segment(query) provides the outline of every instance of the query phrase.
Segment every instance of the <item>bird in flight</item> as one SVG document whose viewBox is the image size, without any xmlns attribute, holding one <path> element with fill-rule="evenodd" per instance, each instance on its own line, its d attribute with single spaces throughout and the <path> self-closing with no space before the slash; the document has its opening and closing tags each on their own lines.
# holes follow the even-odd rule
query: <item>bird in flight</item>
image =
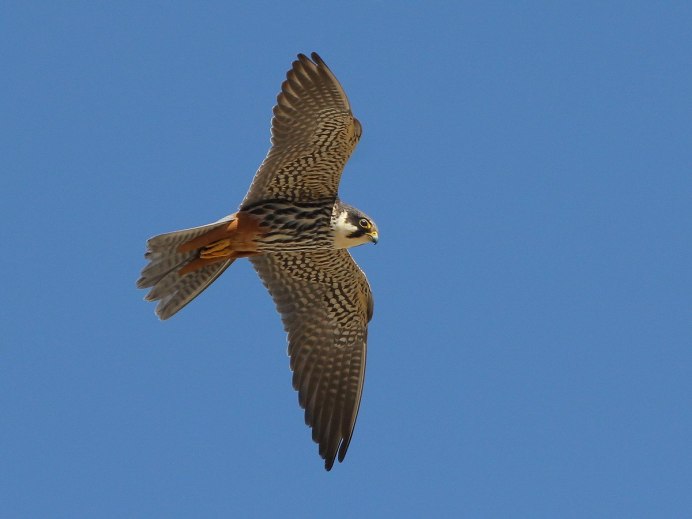
<svg viewBox="0 0 692 519">
<path fill-rule="evenodd" d="M 360 404 L 364 380 L 368 325 L 373 313 L 373 300 L 368 281 L 347 250 L 351 247 L 378 240 L 378 229 L 371 217 L 338 199 L 338 188 L 343 168 L 361 137 L 361 124 L 353 115 L 346 93 L 332 72 L 315 52 L 310 57 L 299 54 L 281 87 L 273 113 L 270 150 L 258 170 L 238 211 L 211 224 L 159 235 L 148 240 L 145 257 L 148 261 L 137 283 L 138 288 L 150 288 L 145 300 L 157 301 L 156 314 L 163 320 L 168 319 L 199 295 L 238 258 L 248 258 L 271 295 L 281 316 L 287 335 L 293 386 L 298 392 L 298 399 L 327 470 L 331 469 L 336 459 L 343 461 L 351 440 Z"/>
</svg>

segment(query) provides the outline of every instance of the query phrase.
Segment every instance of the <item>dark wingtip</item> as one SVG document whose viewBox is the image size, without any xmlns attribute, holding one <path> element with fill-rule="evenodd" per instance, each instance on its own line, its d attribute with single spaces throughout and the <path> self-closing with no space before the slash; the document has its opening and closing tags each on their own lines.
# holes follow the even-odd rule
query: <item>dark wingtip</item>
<svg viewBox="0 0 692 519">
<path fill-rule="evenodd" d="M 349 440 L 344 440 L 341 445 L 339 449 L 338 456 L 338 461 L 342 463 L 346 455 L 350 442 L 350 438 L 347 439 Z"/>
<path fill-rule="evenodd" d="M 332 459 L 325 459 L 325 469 L 327 472 L 331 471 L 332 468 L 334 464 L 334 458 L 330 458 Z"/>
</svg>

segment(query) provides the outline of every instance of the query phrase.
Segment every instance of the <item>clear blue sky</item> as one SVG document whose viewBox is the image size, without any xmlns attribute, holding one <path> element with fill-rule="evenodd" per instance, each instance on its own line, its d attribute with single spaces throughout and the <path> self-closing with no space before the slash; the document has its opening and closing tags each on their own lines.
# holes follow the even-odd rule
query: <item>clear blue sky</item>
<svg viewBox="0 0 692 519">
<path fill-rule="evenodd" d="M 692 43 L 690 2 L 453 2 L 402 6 L 400 2 L 339 3 L 85 2 L 5 2 L 0 9 L 0 186 L 3 289 L 0 295 L 0 517 L 498 517 L 692 517 Z M 168 322 L 160 322 L 135 286 L 149 235 L 206 223 L 236 209 L 268 147 L 271 109 L 286 71 L 297 52 L 318 51 L 344 85 L 365 133 L 343 177 L 342 198 L 373 216 L 382 232 L 380 244 L 354 250 L 376 293 L 365 392 L 354 439 L 345 462 L 325 473 L 291 387 L 284 332 L 269 296 L 246 261 L 238 262 L 198 300 Z"/>
</svg>

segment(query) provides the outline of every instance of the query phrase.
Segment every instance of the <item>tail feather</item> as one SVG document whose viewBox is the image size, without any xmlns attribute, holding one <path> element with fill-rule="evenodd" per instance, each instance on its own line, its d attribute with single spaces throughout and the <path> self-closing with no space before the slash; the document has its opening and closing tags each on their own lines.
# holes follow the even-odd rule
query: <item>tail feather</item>
<svg viewBox="0 0 692 519">
<path fill-rule="evenodd" d="M 208 225 L 159 235 L 148 240 L 145 258 L 150 261 L 144 268 L 137 283 L 138 288 L 152 288 L 144 299 L 148 301 L 159 301 L 155 313 L 163 320 L 170 318 L 207 288 L 235 260 L 231 259 L 222 260 L 185 273 L 179 272 L 187 265 L 199 258 L 199 249 L 188 250 L 181 252 L 181 245 L 218 227 L 225 226 L 234 219 L 234 214 Z"/>
</svg>

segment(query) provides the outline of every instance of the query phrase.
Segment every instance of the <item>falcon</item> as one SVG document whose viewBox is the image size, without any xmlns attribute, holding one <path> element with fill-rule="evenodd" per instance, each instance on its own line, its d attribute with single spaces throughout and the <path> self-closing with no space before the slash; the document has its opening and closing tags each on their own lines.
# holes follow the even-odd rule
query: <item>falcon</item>
<svg viewBox="0 0 692 519">
<path fill-rule="evenodd" d="M 373 299 L 368 281 L 347 250 L 351 247 L 378 240 L 378 229 L 372 218 L 337 198 L 342 170 L 361 137 L 361 124 L 353 115 L 346 93 L 332 72 L 315 52 L 310 58 L 299 54 L 281 87 L 273 113 L 270 150 L 258 170 L 238 211 L 211 224 L 159 235 L 148 240 L 145 257 L 148 261 L 137 283 L 137 288 L 151 288 L 144 300 L 157 301 L 156 314 L 163 320 L 170 318 L 201 293 L 237 259 L 248 258 L 272 297 L 288 335 L 288 350 L 293 385 L 326 469 L 330 471 L 336 458 L 342 463 L 350 444 L 360 404 L 364 381 L 368 324 L 373 314 Z"/>
</svg>

